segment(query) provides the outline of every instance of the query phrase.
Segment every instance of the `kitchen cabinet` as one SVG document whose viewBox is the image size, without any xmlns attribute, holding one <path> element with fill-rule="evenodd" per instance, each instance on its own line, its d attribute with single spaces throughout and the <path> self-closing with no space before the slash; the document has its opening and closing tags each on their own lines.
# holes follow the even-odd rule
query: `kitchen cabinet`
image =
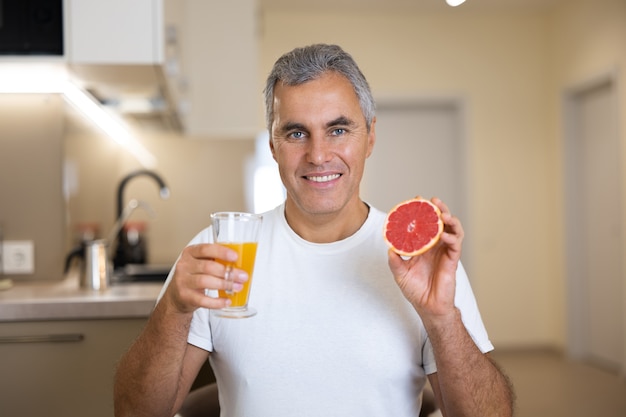
<svg viewBox="0 0 626 417">
<path fill-rule="evenodd" d="M 66 60 L 89 88 L 90 79 L 97 73 L 98 85 L 108 79 L 108 87 L 121 85 L 133 92 L 141 83 L 162 84 L 159 89 L 168 91 L 165 98 L 176 111 L 186 135 L 195 139 L 254 139 L 264 127 L 262 96 L 258 78 L 258 35 L 257 0 L 218 1 L 192 0 L 181 1 L 175 0 L 66 0 Z"/>
<path fill-rule="evenodd" d="M 0 416 L 99 417 L 111 417 L 113 413 L 113 379 L 115 366 L 121 356 L 139 334 L 147 318 L 120 319 L 42 321 L 24 322 L 4 322 L 0 323 L 0 407 Z"/>
<path fill-rule="evenodd" d="M 263 110 L 262 89 L 259 85 L 258 24 L 256 0 L 219 1 L 187 0 L 184 12 L 185 25 L 182 32 L 184 47 L 183 64 L 188 86 L 186 93 L 187 108 L 181 114 L 186 133 L 196 138 L 231 138 L 254 139 L 263 128 Z"/>
<path fill-rule="evenodd" d="M 163 0 L 106 0 L 65 0 L 66 53 L 68 62 L 75 64 L 152 64 L 164 62 L 164 45 Z"/>
</svg>

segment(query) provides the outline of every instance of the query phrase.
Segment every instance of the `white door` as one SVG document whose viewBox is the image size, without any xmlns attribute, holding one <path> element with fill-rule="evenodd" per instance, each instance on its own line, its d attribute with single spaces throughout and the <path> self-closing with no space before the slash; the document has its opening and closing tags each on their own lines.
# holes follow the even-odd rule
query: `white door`
<svg viewBox="0 0 626 417">
<path fill-rule="evenodd" d="M 452 213 L 461 219 L 468 239 L 464 240 L 463 263 L 469 269 L 471 250 L 470 246 L 471 236 L 466 214 L 466 183 L 465 150 L 463 136 L 462 105 L 456 100 L 438 101 L 417 100 L 411 101 L 403 100 L 398 102 L 378 102 L 376 114 L 377 118 L 376 129 L 377 139 L 372 156 L 367 160 L 361 193 L 365 201 L 386 212 L 400 202 L 418 195 L 426 198 L 439 197 L 449 206 Z"/>
<path fill-rule="evenodd" d="M 624 370 L 624 293 L 622 283 L 624 272 L 623 204 L 616 94 L 616 83 L 609 77 L 566 96 L 566 197 L 567 277 L 570 291 L 569 304 L 570 351 L 576 356 L 617 371 Z"/>
</svg>

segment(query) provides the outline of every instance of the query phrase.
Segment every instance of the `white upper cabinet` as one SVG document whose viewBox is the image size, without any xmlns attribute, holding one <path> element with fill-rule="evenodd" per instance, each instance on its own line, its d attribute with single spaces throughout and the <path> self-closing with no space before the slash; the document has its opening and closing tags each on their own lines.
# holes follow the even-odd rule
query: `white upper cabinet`
<svg viewBox="0 0 626 417">
<path fill-rule="evenodd" d="M 173 101 L 185 134 L 197 139 L 226 138 L 253 139 L 263 128 L 261 89 L 259 85 L 257 0 L 65 0 L 66 56 L 68 64 L 78 69 L 97 66 L 112 71 L 109 67 L 128 72 L 142 65 L 150 67 L 152 73 L 164 74 L 169 94 L 168 100 Z"/>
<path fill-rule="evenodd" d="M 187 77 L 188 85 L 186 94 L 190 108 L 180 114 L 187 133 L 194 136 L 202 137 L 206 135 L 228 138 L 254 138 L 263 129 L 262 116 L 262 95 L 259 83 L 258 44 L 258 29 L 256 0 L 219 1 L 215 0 L 186 0 L 186 5 L 183 32 L 183 70 Z"/>
<path fill-rule="evenodd" d="M 149 64 L 164 62 L 164 45 L 163 0 L 65 0 L 66 55 L 68 62 L 78 64 Z"/>
</svg>

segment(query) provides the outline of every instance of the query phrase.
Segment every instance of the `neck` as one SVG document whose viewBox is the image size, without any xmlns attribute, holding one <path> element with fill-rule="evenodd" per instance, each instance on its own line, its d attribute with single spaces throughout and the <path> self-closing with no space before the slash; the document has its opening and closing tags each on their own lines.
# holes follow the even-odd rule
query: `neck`
<svg viewBox="0 0 626 417">
<path fill-rule="evenodd" d="M 292 229 L 302 238 L 313 243 L 330 243 L 344 239 L 354 234 L 363 225 L 367 218 L 369 211 L 369 206 L 359 199 L 352 207 L 345 207 L 337 212 L 318 214 L 313 214 L 304 212 L 298 209 L 294 203 L 288 199 L 285 204 L 285 214 L 287 222 Z"/>
</svg>

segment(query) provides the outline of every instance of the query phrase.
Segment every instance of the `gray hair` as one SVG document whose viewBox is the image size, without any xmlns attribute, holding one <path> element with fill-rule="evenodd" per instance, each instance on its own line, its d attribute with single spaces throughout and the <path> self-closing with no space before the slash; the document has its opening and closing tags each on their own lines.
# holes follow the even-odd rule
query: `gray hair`
<svg viewBox="0 0 626 417">
<path fill-rule="evenodd" d="M 264 92 L 266 111 L 266 123 L 270 133 L 274 115 L 273 103 L 275 85 L 280 82 L 290 86 L 296 86 L 315 79 L 329 71 L 334 71 L 346 77 L 351 83 L 358 98 L 362 112 L 366 120 L 367 129 L 369 132 L 375 113 L 375 105 L 368 82 L 351 56 L 337 45 L 317 44 L 299 48 L 297 48 L 285 54 L 278 59 L 267 79 Z"/>
</svg>

